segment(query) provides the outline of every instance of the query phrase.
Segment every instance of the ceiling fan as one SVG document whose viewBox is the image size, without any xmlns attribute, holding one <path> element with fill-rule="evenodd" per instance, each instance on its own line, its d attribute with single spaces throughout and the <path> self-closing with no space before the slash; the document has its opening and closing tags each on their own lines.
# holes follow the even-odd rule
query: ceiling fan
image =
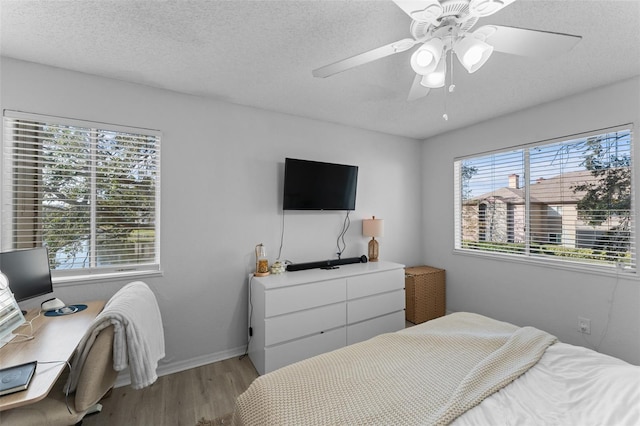
<svg viewBox="0 0 640 426">
<path fill-rule="evenodd" d="M 539 57 L 549 57 L 568 52 L 581 40 L 582 36 L 496 25 L 486 25 L 470 31 L 480 18 L 494 14 L 516 0 L 391 0 L 398 6 L 412 19 L 410 31 L 413 38 L 406 38 L 314 70 L 313 76 L 323 78 L 384 57 L 409 50 L 416 45 L 421 45 L 413 53 L 410 60 L 411 66 L 416 73 L 408 98 L 409 102 L 426 96 L 431 89 L 444 87 L 447 65 L 447 56 L 452 60 L 453 54 L 470 74 L 482 67 L 494 51 L 517 55 Z M 449 90 L 453 91 L 454 85 L 450 85 Z"/>
</svg>

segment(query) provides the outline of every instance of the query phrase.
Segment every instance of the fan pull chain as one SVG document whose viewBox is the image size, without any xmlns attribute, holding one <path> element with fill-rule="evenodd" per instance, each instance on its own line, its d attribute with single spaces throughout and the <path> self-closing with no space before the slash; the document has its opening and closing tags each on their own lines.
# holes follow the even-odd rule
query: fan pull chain
<svg viewBox="0 0 640 426">
<path fill-rule="evenodd" d="M 456 87 L 453 80 L 453 54 L 450 52 L 452 52 L 450 49 L 449 53 L 450 63 L 450 68 L 449 66 L 450 72 L 450 79 L 451 83 L 448 90 L 449 90 L 449 93 L 453 93 Z"/>
<path fill-rule="evenodd" d="M 455 84 L 453 84 L 453 56 L 451 52 L 451 50 L 448 51 L 444 54 L 449 53 L 450 61 L 450 67 L 449 65 L 450 73 L 450 81 L 451 83 L 448 89 L 448 92 L 452 94 L 455 89 Z M 442 116 L 445 121 L 448 121 L 447 106 L 447 90 L 445 90 L 444 95 L 444 112 L 443 116 Z M 444 59 L 446 62 L 446 55 Z M 445 75 L 445 80 L 446 78 L 446 73 Z M 445 85 L 446 87 L 446 83 L 445 81 Z"/>
<path fill-rule="evenodd" d="M 445 90 L 444 97 L 444 112 L 443 116 L 442 116 L 445 121 L 448 121 L 447 106 L 447 95 Z"/>
</svg>

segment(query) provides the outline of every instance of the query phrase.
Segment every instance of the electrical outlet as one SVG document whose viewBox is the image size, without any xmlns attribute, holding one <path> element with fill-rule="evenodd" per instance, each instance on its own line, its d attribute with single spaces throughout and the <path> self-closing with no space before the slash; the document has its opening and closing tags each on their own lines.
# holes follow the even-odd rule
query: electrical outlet
<svg viewBox="0 0 640 426">
<path fill-rule="evenodd" d="M 581 317 L 578 317 L 578 330 L 580 333 L 587 334 L 591 335 L 591 324 L 590 319 L 585 318 Z"/>
</svg>

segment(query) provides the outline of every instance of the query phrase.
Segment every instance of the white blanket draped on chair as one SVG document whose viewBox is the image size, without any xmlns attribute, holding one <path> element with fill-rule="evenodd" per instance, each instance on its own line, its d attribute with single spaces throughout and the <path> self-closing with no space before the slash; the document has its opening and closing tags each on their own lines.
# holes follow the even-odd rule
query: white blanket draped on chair
<svg viewBox="0 0 640 426">
<path fill-rule="evenodd" d="M 121 371 L 129 366 L 131 377 L 131 384 L 134 389 L 139 389 L 150 385 L 158 379 L 156 371 L 159 360 L 165 356 L 164 334 L 162 321 L 159 308 L 154 294 L 145 282 L 137 281 L 126 285 L 121 289 L 108 301 L 103 310 L 95 319 L 78 346 L 71 365 L 71 371 L 67 385 L 70 392 L 76 390 L 77 380 L 91 345 L 100 331 L 110 325 L 114 325 L 114 343 L 113 348 L 114 370 Z"/>
</svg>

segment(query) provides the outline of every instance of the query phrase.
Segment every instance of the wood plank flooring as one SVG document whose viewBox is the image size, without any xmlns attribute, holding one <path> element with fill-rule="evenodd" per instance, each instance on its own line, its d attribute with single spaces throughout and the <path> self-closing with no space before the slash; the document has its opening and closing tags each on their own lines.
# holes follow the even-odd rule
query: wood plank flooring
<svg viewBox="0 0 640 426">
<path fill-rule="evenodd" d="M 110 397 L 102 401 L 103 409 L 101 413 L 86 417 L 83 422 L 83 426 L 195 426 L 200 418 L 215 419 L 233 411 L 236 397 L 244 391 L 258 375 L 249 357 L 236 357 L 158 378 L 157 382 L 145 389 L 134 390 L 129 386 L 114 389 Z M 407 321 L 404 327 L 410 327 L 415 325 Z"/>
<path fill-rule="evenodd" d="M 245 390 L 258 375 L 249 358 L 234 357 L 229 359 L 177 373 L 160 377 L 152 386 L 137 391 L 128 386 L 113 389 L 112 395 L 102 401 L 103 409 L 101 413 L 84 418 L 83 426 L 195 426 L 200 418 L 215 419 L 233 411 L 236 397 Z"/>
</svg>

